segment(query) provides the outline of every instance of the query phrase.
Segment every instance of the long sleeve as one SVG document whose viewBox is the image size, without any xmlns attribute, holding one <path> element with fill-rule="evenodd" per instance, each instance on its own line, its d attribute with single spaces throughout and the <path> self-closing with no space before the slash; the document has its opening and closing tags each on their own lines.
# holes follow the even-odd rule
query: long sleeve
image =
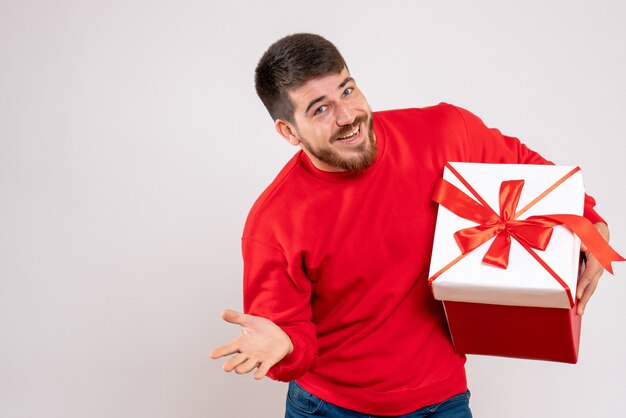
<svg viewBox="0 0 626 418">
<path fill-rule="evenodd" d="M 281 249 L 262 243 L 250 238 L 244 238 L 242 244 L 244 263 L 244 312 L 270 319 L 284 330 L 293 342 L 293 352 L 269 370 L 268 376 L 275 380 L 288 381 L 298 378 L 308 370 L 314 362 L 317 350 L 316 331 L 315 326 L 311 320 L 311 283 L 302 270 L 301 265 L 295 266 L 289 263 Z"/>
<path fill-rule="evenodd" d="M 457 107 L 455 108 L 465 123 L 467 134 L 467 141 L 464 145 L 471 161 L 477 161 L 491 163 L 534 164 L 553 164 L 534 151 L 530 149 L 517 138 L 503 135 L 499 130 L 486 127 L 484 123 L 476 116 L 467 110 Z M 595 210 L 596 200 L 591 196 L 585 193 L 584 216 L 593 223 L 602 222 L 607 223 Z"/>
</svg>

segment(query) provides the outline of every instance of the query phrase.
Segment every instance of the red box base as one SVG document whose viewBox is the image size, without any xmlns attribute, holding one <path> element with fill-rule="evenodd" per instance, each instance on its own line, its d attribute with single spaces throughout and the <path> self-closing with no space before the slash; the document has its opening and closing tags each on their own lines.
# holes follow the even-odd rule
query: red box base
<svg viewBox="0 0 626 418">
<path fill-rule="evenodd" d="M 445 301 L 444 306 L 452 339 L 456 352 L 462 354 L 476 354 L 577 363 L 578 353 L 582 317 L 576 314 L 576 306 L 570 309 L 511 306 Z"/>
</svg>

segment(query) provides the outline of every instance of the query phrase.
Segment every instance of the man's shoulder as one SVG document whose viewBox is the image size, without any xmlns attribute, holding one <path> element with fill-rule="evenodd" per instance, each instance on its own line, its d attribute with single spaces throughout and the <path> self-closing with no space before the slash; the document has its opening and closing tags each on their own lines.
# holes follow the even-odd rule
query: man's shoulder
<svg viewBox="0 0 626 418">
<path fill-rule="evenodd" d="M 249 212 L 244 229 L 244 236 L 251 234 L 254 227 L 259 221 L 259 218 L 277 218 L 289 210 L 289 203 L 294 201 L 298 198 L 293 193 L 297 193 L 299 180 L 302 172 L 299 160 L 302 151 L 299 151 L 290 159 L 271 182 L 263 191 L 256 200 Z"/>
<path fill-rule="evenodd" d="M 374 119 L 377 125 L 386 132 L 392 135 L 408 135 L 412 137 L 419 134 L 423 140 L 424 133 L 428 133 L 447 136 L 451 133 L 463 132 L 466 130 L 465 121 L 461 108 L 447 103 L 442 102 L 433 106 L 386 110 L 374 112 Z"/>
</svg>

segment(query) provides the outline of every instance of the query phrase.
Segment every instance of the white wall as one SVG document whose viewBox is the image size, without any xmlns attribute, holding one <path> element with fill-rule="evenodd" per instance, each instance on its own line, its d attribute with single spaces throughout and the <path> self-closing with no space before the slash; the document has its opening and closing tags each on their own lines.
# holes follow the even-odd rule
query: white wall
<svg viewBox="0 0 626 418">
<path fill-rule="evenodd" d="M 240 236 L 247 209 L 295 149 L 280 140 L 253 89 L 253 68 L 268 44 L 286 34 L 303 31 L 318 32 L 338 44 L 374 109 L 422 106 L 444 101 L 464 106 L 507 134 L 519 136 L 530 146 L 558 163 L 582 166 L 588 191 L 599 200 L 598 210 L 609 220 L 616 249 L 626 252 L 624 133 L 626 114 L 626 3 L 621 1 L 426 1 L 380 2 L 319 0 L 314 2 L 276 1 L 4 1 L 0 2 L 0 416 L 4 418 L 143 417 L 277 417 L 283 415 L 284 384 L 223 373 L 220 362 L 208 359 L 210 349 L 235 336 L 239 331 L 220 322 L 219 313 L 224 307 L 241 308 Z M 585 315 L 579 365 L 470 356 L 467 367 L 476 417 L 612 417 L 622 415 L 619 403 L 625 392 L 626 363 L 622 303 L 626 296 L 626 266 L 616 265 L 616 277 L 605 276 Z"/>
</svg>

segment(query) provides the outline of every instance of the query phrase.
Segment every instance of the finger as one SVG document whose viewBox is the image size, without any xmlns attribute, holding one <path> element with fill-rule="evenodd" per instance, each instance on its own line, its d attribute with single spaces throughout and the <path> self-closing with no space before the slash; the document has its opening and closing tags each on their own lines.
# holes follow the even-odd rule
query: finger
<svg viewBox="0 0 626 418">
<path fill-rule="evenodd" d="M 248 373 L 258 366 L 261 363 L 255 358 L 248 358 L 246 361 L 240 364 L 235 368 L 235 372 L 238 374 L 243 374 Z"/>
<path fill-rule="evenodd" d="M 245 315 L 242 313 L 233 310 L 227 309 L 228 310 L 224 310 L 221 314 L 222 319 L 230 323 L 240 325 L 244 325 L 245 323 Z"/>
<path fill-rule="evenodd" d="M 597 287 L 599 280 L 599 275 L 596 279 L 592 280 L 586 288 L 579 302 L 578 307 L 578 314 L 583 315 L 587 304 L 594 292 Z"/>
<path fill-rule="evenodd" d="M 581 299 L 586 287 L 588 286 L 592 279 L 603 272 L 603 268 L 597 260 L 593 256 L 589 256 L 585 265 L 585 267 L 578 281 L 576 295 L 577 299 Z"/>
<path fill-rule="evenodd" d="M 226 372 L 230 372 L 241 364 L 245 363 L 248 359 L 248 355 L 247 354 L 239 353 L 231 358 L 226 362 L 224 363 L 223 368 Z"/>
<path fill-rule="evenodd" d="M 254 379 L 259 380 L 266 376 L 269 370 L 274 364 L 273 362 L 269 361 L 266 360 L 260 364 L 257 370 L 254 375 Z"/>
<path fill-rule="evenodd" d="M 579 300 L 581 299 L 587 286 L 589 285 L 590 281 L 590 279 L 586 276 L 581 276 L 581 277 L 578 282 L 577 286 L 576 299 Z"/>
<path fill-rule="evenodd" d="M 229 343 L 214 349 L 210 354 L 211 358 L 216 359 L 232 354 L 237 353 L 238 351 L 238 345 L 236 340 L 234 340 Z"/>
<path fill-rule="evenodd" d="M 579 315 L 583 315 L 585 309 L 588 302 L 595 291 L 599 282 L 599 280 L 602 274 L 602 270 L 599 270 L 594 274 L 590 280 L 586 283 L 584 291 L 579 299 L 577 311 Z"/>
</svg>

